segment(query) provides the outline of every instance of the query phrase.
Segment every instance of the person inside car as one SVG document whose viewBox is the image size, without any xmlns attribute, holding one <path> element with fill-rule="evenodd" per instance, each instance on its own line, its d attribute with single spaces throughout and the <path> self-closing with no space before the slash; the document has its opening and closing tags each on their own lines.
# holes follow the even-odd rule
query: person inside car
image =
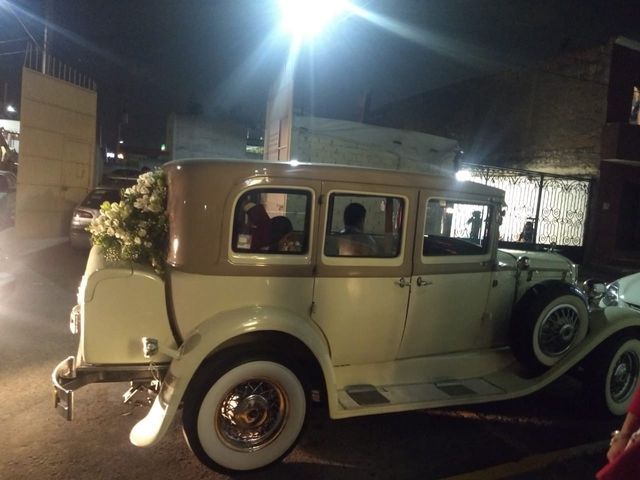
<svg viewBox="0 0 640 480">
<path fill-rule="evenodd" d="M 376 256 L 378 248 L 375 239 L 371 236 L 364 233 L 364 226 L 366 214 L 366 209 L 361 203 L 353 202 L 346 206 L 343 214 L 344 226 L 340 233 L 345 241 L 340 241 L 338 245 L 339 255 L 344 256 Z"/>
</svg>

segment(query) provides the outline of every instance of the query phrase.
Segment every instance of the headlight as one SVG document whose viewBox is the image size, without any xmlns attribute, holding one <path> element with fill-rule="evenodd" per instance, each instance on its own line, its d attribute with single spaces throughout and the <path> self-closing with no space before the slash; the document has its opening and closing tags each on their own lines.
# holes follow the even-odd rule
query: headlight
<svg viewBox="0 0 640 480">
<path fill-rule="evenodd" d="M 602 303 L 606 306 L 618 306 L 619 283 L 617 281 L 608 285 L 605 294 L 602 299 Z"/>
<path fill-rule="evenodd" d="M 588 279 L 583 282 L 582 288 L 587 296 L 589 301 L 589 305 L 594 308 L 599 306 L 603 307 L 604 305 L 602 301 L 604 296 L 606 292 L 606 286 L 605 282 L 595 279 Z"/>
</svg>

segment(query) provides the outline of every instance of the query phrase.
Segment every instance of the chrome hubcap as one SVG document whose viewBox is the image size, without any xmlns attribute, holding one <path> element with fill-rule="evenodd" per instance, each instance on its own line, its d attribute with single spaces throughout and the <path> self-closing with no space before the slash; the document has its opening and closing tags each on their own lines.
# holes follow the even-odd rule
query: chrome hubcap
<svg viewBox="0 0 640 480">
<path fill-rule="evenodd" d="M 540 326 L 538 340 L 541 351 L 546 355 L 551 356 L 558 356 L 563 354 L 571 347 L 580 326 L 580 318 L 577 310 L 572 305 L 560 305 L 549 312 Z"/>
<path fill-rule="evenodd" d="M 625 352 L 620 356 L 613 369 L 610 385 L 610 394 L 612 399 L 617 402 L 621 402 L 626 400 L 631 395 L 635 388 L 638 375 L 640 371 L 640 363 L 637 355 L 633 352 Z"/>
<path fill-rule="evenodd" d="M 273 441 L 283 428 L 288 408 L 286 395 L 281 386 L 274 382 L 264 379 L 253 379 L 237 385 L 227 392 L 218 407 L 218 413 L 215 418 L 215 426 L 216 432 L 221 440 L 230 447 L 237 450 L 258 450 Z"/>
</svg>

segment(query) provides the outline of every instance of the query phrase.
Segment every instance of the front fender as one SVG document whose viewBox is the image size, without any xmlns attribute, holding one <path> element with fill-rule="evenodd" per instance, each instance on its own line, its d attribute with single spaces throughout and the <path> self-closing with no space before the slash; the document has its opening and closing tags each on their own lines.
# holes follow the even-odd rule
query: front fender
<svg viewBox="0 0 640 480">
<path fill-rule="evenodd" d="M 203 322 L 188 335 L 171 364 L 160 391 L 149 413 L 134 426 L 130 434 L 130 441 L 137 446 L 149 446 L 159 441 L 166 432 L 173 419 L 184 394 L 192 377 L 202 362 L 228 341 L 245 334 L 264 331 L 273 331 L 287 334 L 301 341 L 313 354 L 321 367 L 327 387 L 328 405 L 335 405 L 337 400 L 335 389 L 329 387 L 335 383 L 329 348 L 323 333 L 314 322 L 307 318 L 303 318 L 289 311 L 273 307 L 254 306 L 219 313 Z"/>
<path fill-rule="evenodd" d="M 590 314 L 590 332 L 589 336 L 593 339 L 593 343 L 599 344 L 606 339 L 619 332 L 625 330 L 635 330 L 640 339 L 640 312 L 624 307 L 618 307 L 616 306 L 593 310 Z"/>
</svg>

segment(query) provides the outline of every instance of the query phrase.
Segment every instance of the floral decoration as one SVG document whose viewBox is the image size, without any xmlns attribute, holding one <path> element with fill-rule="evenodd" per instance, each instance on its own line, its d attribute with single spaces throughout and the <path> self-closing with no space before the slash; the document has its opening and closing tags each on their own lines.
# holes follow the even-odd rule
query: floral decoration
<svg viewBox="0 0 640 480">
<path fill-rule="evenodd" d="M 91 234 L 92 244 L 101 246 L 106 259 L 110 261 L 125 260 L 150 264 L 159 275 L 164 271 L 167 240 L 166 189 L 166 180 L 164 171 L 159 169 L 139 175 L 136 185 L 121 190 L 121 200 L 116 203 L 104 202 L 100 208 L 100 215 L 92 221 L 88 229 Z"/>
</svg>

